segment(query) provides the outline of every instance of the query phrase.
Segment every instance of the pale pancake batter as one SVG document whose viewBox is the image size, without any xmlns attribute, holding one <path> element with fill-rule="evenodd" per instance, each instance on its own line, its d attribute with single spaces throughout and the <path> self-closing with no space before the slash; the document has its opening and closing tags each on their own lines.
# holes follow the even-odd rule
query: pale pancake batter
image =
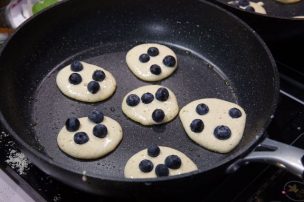
<svg viewBox="0 0 304 202">
<path fill-rule="evenodd" d="M 177 66 L 177 58 L 174 52 L 169 48 L 163 45 L 151 43 L 144 44 L 138 45 L 134 47 L 127 53 L 126 57 L 126 61 L 129 68 L 133 73 L 137 77 L 142 80 L 147 81 L 158 81 L 164 79 L 168 77 L 176 70 Z"/>
<path fill-rule="evenodd" d="M 255 2 L 244 0 L 238 0 L 234 1 L 231 1 L 227 3 L 230 4 L 242 9 L 249 12 L 254 12 L 262 14 L 267 14 L 267 13 L 264 7 L 264 3 L 262 2 Z"/>
<path fill-rule="evenodd" d="M 170 89 L 163 86 L 155 85 L 146 85 L 148 86 L 143 86 L 136 89 L 128 93 L 124 98 L 122 102 L 122 110 L 125 115 L 131 119 L 143 125 L 150 125 L 166 123 L 174 119 L 178 113 L 179 109 L 176 97 Z"/>
<path fill-rule="evenodd" d="M 246 114 L 242 107 L 236 104 L 222 100 L 214 98 L 207 98 L 194 101 L 188 104 L 181 109 L 179 115 L 184 128 L 188 136 L 195 142 L 205 148 L 214 151 L 221 153 L 225 153 L 229 152 L 238 145 L 242 138 L 245 126 L 246 120 Z"/>
<path fill-rule="evenodd" d="M 115 92 L 116 86 L 116 82 L 112 74 L 104 69 L 95 65 L 89 64 L 88 63 L 75 61 L 75 62 L 61 69 L 57 75 L 56 80 L 57 85 L 61 92 L 67 96 L 74 99 L 85 102 L 96 102 L 104 100 L 108 98 Z"/>
<path fill-rule="evenodd" d="M 281 3 L 287 4 L 291 4 L 296 3 L 302 1 L 300 0 L 275 0 Z"/>
<path fill-rule="evenodd" d="M 112 119 L 108 117 L 104 116 L 102 121 L 100 123 L 96 123 L 92 121 L 87 117 L 83 117 L 78 119 L 75 118 L 74 120 L 78 120 L 80 122 L 74 121 L 74 123 L 70 117 L 70 126 L 66 124 L 60 131 L 57 138 L 57 142 L 60 149 L 65 153 L 75 158 L 80 159 L 94 159 L 99 158 L 106 155 L 112 151 L 117 147 L 120 142 L 122 138 L 122 129 L 119 123 Z"/>
<path fill-rule="evenodd" d="M 191 159 L 181 152 L 172 148 L 167 147 L 163 146 L 154 146 L 147 149 L 142 150 L 131 157 L 126 164 L 124 171 L 125 178 L 153 178 L 160 177 L 177 175 L 194 171 L 198 169 L 194 162 Z M 152 148 L 152 154 L 149 155 L 148 150 Z M 156 154 L 155 151 L 158 147 L 158 151 Z"/>
<path fill-rule="evenodd" d="M 267 14 L 267 13 L 264 7 L 264 3 L 262 2 L 251 2 L 250 0 L 249 5 L 249 6 L 253 8 L 254 10 L 254 12 L 262 14 Z M 239 7 L 245 10 L 247 8 L 245 7 Z"/>
</svg>

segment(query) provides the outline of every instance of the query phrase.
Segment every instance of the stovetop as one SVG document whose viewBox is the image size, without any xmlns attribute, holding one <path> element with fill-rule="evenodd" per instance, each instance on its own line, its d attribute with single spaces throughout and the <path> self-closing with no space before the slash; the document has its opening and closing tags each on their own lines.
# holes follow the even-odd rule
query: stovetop
<svg viewBox="0 0 304 202">
<path fill-rule="evenodd" d="M 304 182 L 296 177 L 281 169 L 263 164 L 256 163 L 252 163 L 242 167 L 236 172 L 228 175 L 209 192 L 201 197 L 198 201 L 253 201 L 257 202 L 280 201 L 304 201 Z M 18 185 L 36 201 L 97 201 L 119 201 L 119 199 L 110 198 L 88 194 L 72 188 L 47 175 L 28 161 L 24 155 L 18 150 L 12 137 L 3 130 L 0 135 L 0 166 Z M 300 147 L 304 149 L 304 85 L 299 80 L 293 79 L 299 76 L 285 67 L 279 64 L 281 75 L 281 88 L 278 108 L 268 131 L 270 138 Z"/>
</svg>

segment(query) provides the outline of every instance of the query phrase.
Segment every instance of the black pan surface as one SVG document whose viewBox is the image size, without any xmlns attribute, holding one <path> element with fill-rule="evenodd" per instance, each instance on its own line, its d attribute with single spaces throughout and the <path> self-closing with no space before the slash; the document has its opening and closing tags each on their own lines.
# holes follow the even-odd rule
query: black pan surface
<svg viewBox="0 0 304 202">
<path fill-rule="evenodd" d="M 34 101 L 29 107 L 30 112 L 32 116 L 30 121 L 36 125 L 32 128 L 44 150 L 51 158 L 58 162 L 62 162 L 72 168 L 77 168 L 77 170 L 85 170 L 89 173 L 95 173 L 101 176 L 105 174 L 111 176 L 123 177 L 123 168 L 129 158 L 137 152 L 154 143 L 175 148 L 183 152 L 196 162 L 202 171 L 212 168 L 219 162 L 226 161 L 229 155 L 222 155 L 202 149 L 197 145 L 190 141 L 183 130 L 180 120 L 177 118 L 172 122 L 160 126 L 148 127 L 144 127 L 133 122 L 123 115 L 121 108 L 121 103 L 125 95 L 132 90 L 140 86 L 148 85 L 148 83 L 138 80 L 129 70 L 126 64 L 125 59 L 126 52 L 136 44 L 135 40 L 120 44 L 110 44 L 94 49 L 87 50 L 72 57 L 94 64 L 105 67 L 112 72 L 118 83 L 118 87 L 116 93 L 107 101 L 95 104 L 90 104 L 82 103 L 69 99 L 62 94 L 56 86 L 56 75 L 62 64 L 58 65 L 40 84 L 35 92 Z M 111 117 L 118 121 L 123 127 L 124 137 L 122 142 L 118 148 L 110 155 L 95 161 L 82 162 L 68 157 L 58 149 L 56 139 L 58 132 L 63 126 L 67 117 L 75 116 L 78 117 L 86 116 L 94 108 L 101 109 L 106 115 Z M 235 88 L 231 82 L 225 75 L 221 75 L 216 71 L 215 67 L 209 64 L 204 58 L 181 47 L 172 49 L 177 53 L 179 61 L 179 68 L 173 76 L 157 84 L 163 85 L 173 90 L 178 98 L 179 105 L 183 106 L 192 101 L 204 97 L 214 97 L 223 99 L 234 102 L 238 102 L 238 95 L 234 92 Z M 70 57 L 63 64 L 68 64 L 72 61 Z M 166 43 L 157 41 L 162 44 Z"/>
<path fill-rule="evenodd" d="M 172 147 L 185 153 L 199 166 L 199 174 L 216 168 L 236 158 L 254 146 L 263 133 L 275 109 L 278 92 L 278 77 L 274 62 L 266 46 L 251 29 L 235 17 L 218 8 L 205 2 L 193 0 L 142 1 L 136 0 L 118 1 L 90 1 L 84 4 L 79 0 L 65 2 L 48 10 L 34 18 L 21 27 L 6 45 L 0 57 L 0 112 L 0 118 L 7 128 L 40 167 L 45 168 L 46 172 L 57 177 L 62 170 L 81 176 L 85 170 L 88 177 L 112 181 L 133 182 L 123 178 L 124 165 L 132 155 L 153 143 Z M 125 60 L 126 52 L 135 45 L 146 42 L 153 42 L 169 45 L 177 54 L 179 63 L 177 71 L 170 78 L 155 83 L 166 86 L 175 92 L 180 108 L 195 99 L 211 97 L 223 99 L 240 104 L 247 112 L 247 122 L 243 139 L 237 148 L 228 154 L 219 154 L 203 149 L 191 141 L 186 135 L 178 117 L 171 122 L 162 126 L 145 127 L 135 123 L 124 116 L 121 110 L 121 102 L 124 95 L 137 87 L 150 84 L 139 80 L 128 70 Z M 114 118 L 121 124 L 124 134 L 123 140 L 115 151 L 103 158 L 91 161 L 83 161 L 71 158 L 62 153 L 56 145 L 56 136 L 67 118 L 71 116 L 83 117 L 96 108 L 102 110 L 106 116 Z M 58 71 L 75 59 L 81 60 L 104 67 L 112 73 L 116 79 L 118 87 L 114 95 L 106 101 L 94 104 L 78 102 L 65 97 L 56 86 L 55 78 Z M 69 184 L 73 184 L 73 180 L 62 179 Z"/>
<path fill-rule="evenodd" d="M 304 16 L 304 0 L 293 4 L 283 4 L 278 2 L 274 0 L 251 0 L 254 2 L 264 2 L 264 7 L 267 11 L 267 15 L 260 14 L 253 12 L 248 12 L 231 5 L 227 3 L 231 0 L 208 0 L 211 2 L 217 4 L 231 12 L 243 20 L 257 32 L 262 38 L 270 49 L 275 59 L 281 63 L 285 64 L 294 68 L 298 69 L 302 67 L 302 57 L 301 52 L 297 51 L 299 49 L 304 46 L 303 34 L 304 36 L 304 18 L 293 18 L 296 16 Z"/>
</svg>

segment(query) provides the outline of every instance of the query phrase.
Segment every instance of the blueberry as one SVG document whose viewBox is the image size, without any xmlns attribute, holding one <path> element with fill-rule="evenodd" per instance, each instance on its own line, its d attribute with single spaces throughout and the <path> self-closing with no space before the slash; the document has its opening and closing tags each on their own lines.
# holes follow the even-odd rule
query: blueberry
<svg viewBox="0 0 304 202">
<path fill-rule="evenodd" d="M 156 99 L 160 101 L 164 101 L 168 100 L 169 96 L 169 92 L 166 88 L 162 88 L 162 87 L 158 89 L 155 95 Z"/>
<path fill-rule="evenodd" d="M 97 93 L 99 91 L 100 87 L 99 83 L 95 81 L 90 81 L 88 84 L 87 88 L 89 92 L 91 92 L 93 94 Z"/>
<path fill-rule="evenodd" d="M 231 108 L 229 111 L 229 115 L 233 118 L 238 118 L 242 116 L 242 113 L 239 109 L 235 108 Z"/>
<path fill-rule="evenodd" d="M 148 104 L 152 102 L 154 99 L 154 95 L 148 92 L 144 94 L 143 94 L 141 98 L 141 100 L 144 104 Z"/>
<path fill-rule="evenodd" d="M 196 112 L 200 115 L 204 115 L 208 113 L 209 111 L 209 109 L 207 105 L 202 103 L 200 104 L 198 104 L 196 108 Z"/>
<path fill-rule="evenodd" d="M 146 160 L 142 160 L 139 164 L 139 168 L 142 172 L 147 173 L 153 170 L 154 165 L 153 164 L 150 160 L 144 159 Z"/>
<path fill-rule="evenodd" d="M 145 63 L 149 61 L 150 59 L 149 55 L 147 54 L 141 54 L 139 57 L 140 62 Z"/>
<path fill-rule="evenodd" d="M 168 176 L 169 174 L 169 170 L 167 166 L 163 164 L 158 164 L 155 169 L 155 172 L 158 177 Z"/>
<path fill-rule="evenodd" d="M 255 12 L 255 9 L 253 7 L 249 6 L 245 8 L 245 11 L 251 12 Z"/>
<path fill-rule="evenodd" d="M 247 6 L 249 5 L 249 1 L 247 0 L 239 0 L 238 2 L 239 6 L 244 6 L 242 7 Z"/>
<path fill-rule="evenodd" d="M 154 64 L 150 66 L 150 72 L 155 75 L 160 75 L 161 73 L 161 67 L 158 65 Z"/>
<path fill-rule="evenodd" d="M 104 119 L 104 115 L 101 111 L 95 110 L 93 110 L 88 116 L 89 120 L 90 120 L 95 123 L 101 123 Z"/>
<path fill-rule="evenodd" d="M 147 55 L 153 56 L 153 57 L 158 55 L 159 53 L 159 52 L 158 48 L 154 47 L 150 47 L 147 52 L 149 54 Z"/>
<path fill-rule="evenodd" d="M 65 123 L 66 129 L 71 132 L 74 132 L 78 130 L 80 126 L 80 123 L 78 119 L 74 117 L 70 117 L 72 118 L 68 118 Z"/>
<path fill-rule="evenodd" d="M 77 144 L 83 144 L 89 141 L 89 139 L 88 135 L 84 132 L 77 132 L 74 136 L 74 142 Z"/>
<path fill-rule="evenodd" d="M 174 67 L 176 63 L 176 60 L 173 56 L 169 55 L 167 57 L 166 55 L 164 59 L 163 60 L 163 64 L 169 67 Z"/>
<path fill-rule="evenodd" d="M 153 144 L 155 145 L 152 145 L 147 148 L 147 152 L 149 156 L 153 157 L 157 157 L 160 153 L 160 149 L 157 145 Z"/>
<path fill-rule="evenodd" d="M 94 126 L 93 131 L 94 136 L 101 138 L 107 137 L 106 136 L 108 132 L 107 127 L 105 125 L 101 124 L 98 124 Z"/>
<path fill-rule="evenodd" d="M 169 168 L 173 169 L 177 169 L 180 168 L 180 167 L 182 163 L 180 158 L 176 155 L 170 155 L 166 157 L 165 161 L 165 165 Z"/>
<path fill-rule="evenodd" d="M 71 70 L 75 72 L 79 72 L 79 71 L 83 70 L 83 66 L 80 61 L 76 61 L 72 62 L 71 66 Z"/>
<path fill-rule="evenodd" d="M 152 114 L 152 118 L 155 122 L 159 122 L 163 121 L 163 120 L 165 116 L 165 114 L 163 110 L 159 109 L 155 109 Z"/>
<path fill-rule="evenodd" d="M 96 81 L 103 81 L 104 80 L 106 76 L 104 72 L 105 71 L 100 70 L 96 70 L 96 72 L 95 70 L 92 76 L 92 79 Z"/>
<path fill-rule="evenodd" d="M 82 82 L 82 78 L 80 74 L 76 73 L 72 73 L 69 78 L 69 82 L 72 84 L 77 85 L 81 83 Z"/>
<path fill-rule="evenodd" d="M 214 130 L 214 133 L 215 137 L 221 140 L 225 140 L 230 138 L 231 136 L 231 129 L 230 131 L 229 127 L 223 125 L 219 125 L 221 126 L 217 126 Z"/>
<path fill-rule="evenodd" d="M 203 131 L 204 127 L 204 124 L 202 120 L 198 119 L 194 119 L 191 123 L 190 126 L 191 130 L 196 133 L 198 133 L 202 131 Z"/>
<path fill-rule="evenodd" d="M 126 100 L 127 105 L 132 106 L 132 107 L 138 105 L 140 101 L 140 99 L 137 95 L 133 94 L 132 94 L 128 95 L 128 96 Z"/>
</svg>

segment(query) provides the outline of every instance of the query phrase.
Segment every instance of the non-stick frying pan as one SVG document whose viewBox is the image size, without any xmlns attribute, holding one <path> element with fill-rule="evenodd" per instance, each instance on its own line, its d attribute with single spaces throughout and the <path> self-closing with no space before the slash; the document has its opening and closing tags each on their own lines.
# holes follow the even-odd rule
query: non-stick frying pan
<svg viewBox="0 0 304 202">
<path fill-rule="evenodd" d="M 209 0 L 209 1 L 217 4 L 238 16 L 252 27 L 262 38 L 270 49 L 276 60 L 293 67 L 299 69 L 303 68 L 302 59 L 302 53 L 296 50 L 301 49 L 304 45 L 304 19 L 297 19 L 292 16 L 304 16 L 304 2 L 303 0 L 297 3 L 291 4 L 284 4 L 280 3 L 275 0 L 252 0 L 253 2 L 257 2 L 261 1 L 265 4 L 265 8 L 267 12 L 267 15 L 264 15 L 245 11 L 237 8 L 231 5 L 227 4 L 230 0 Z"/>
<path fill-rule="evenodd" d="M 303 168 L 300 161 L 302 151 L 264 138 L 265 131 L 276 106 L 279 89 L 278 73 L 273 58 L 265 45 L 254 31 L 236 17 L 217 7 L 203 1 L 191 0 L 158 0 L 148 1 L 138 0 L 88 1 L 75 0 L 64 2 L 38 15 L 27 22 L 9 39 L 0 55 L 0 118 L 5 127 L 17 141 L 30 160 L 47 173 L 74 187 L 95 193 L 108 194 L 152 193 L 156 192 L 171 193 L 179 188 L 179 194 L 188 189 L 199 189 L 193 185 L 205 183 L 210 184 L 225 173 L 227 166 L 232 170 L 244 160 L 267 160 L 285 165 L 288 169 L 296 174 L 302 174 Z M 139 80 L 129 71 L 125 61 L 126 52 L 135 45 L 146 42 L 155 42 L 168 45 L 176 52 L 179 63 L 178 69 L 170 78 L 156 83 L 166 86 L 175 92 L 181 107 L 195 99 L 214 97 L 240 104 L 247 113 L 247 121 L 243 139 L 236 149 L 227 154 L 220 154 L 203 149 L 188 138 L 183 129 L 179 118 L 165 125 L 145 127 L 135 123 L 124 116 L 121 110 L 122 97 L 131 90 L 148 83 Z M 70 158 L 60 151 L 56 143 L 57 134 L 69 116 L 83 117 L 96 108 L 101 109 L 105 115 L 114 118 L 122 125 L 124 137 L 117 149 L 105 157 L 94 161 L 83 161 Z M 112 72 L 117 81 L 118 87 L 114 95 L 108 100 L 94 104 L 79 102 L 65 97 L 56 87 L 55 78 L 58 71 L 75 59 L 101 66 Z M 123 170 L 126 162 L 134 154 L 152 143 L 172 147 L 183 152 L 197 164 L 199 171 L 183 175 L 156 179 L 134 180 L 123 178 Z M 253 152 L 247 156 L 261 141 L 268 146 L 258 147 L 261 152 Z"/>
<path fill-rule="evenodd" d="M 265 9 L 267 13 L 266 15 L 257 13 L 255 12 L 246 11 L 242 9 L 238 8 L 238 7 L 228 3 L 232 0 L 218 0 L 216 1 L 221 2 L 234 8 L 245 12 L 254 15 L 259 15 L 271 18 L 276 18 L 293 20 L 298 21 L 303 21 L 304 19 L 297 19 L 293 17 L 300 16 L 304 16 L 304 1 L 302 0 L 296 3 L 287 4 L 281 3 L 276 0 L 249 0 L 252 2 L 263 2 L 263 6 Z"/>
<path fill-rule="evenodd" d="M 280 3 L 275 0 L 250 0 L 253 2 L 263 2 L 267 13 L 266 15 L 253 12 L 245 11 L 239 8 L 228 3 L 231 0 L 209 0 L 210 2 L 214 2 L 227 9 L 238 16 L 246 22 L 260 34 L 261 34 L 263 39 L 266 39 L 266 41 L 274 42 L 283 41 L 291 38 L 298 37 L 304 34 L 304 27 L 303 29 L 304 22 L 304 18 L 293 18 L 296 16 L 304 16 L 304 1 L 302 0 L 299 2 L 291 4 L 286 4 Z"/>
</svg>

